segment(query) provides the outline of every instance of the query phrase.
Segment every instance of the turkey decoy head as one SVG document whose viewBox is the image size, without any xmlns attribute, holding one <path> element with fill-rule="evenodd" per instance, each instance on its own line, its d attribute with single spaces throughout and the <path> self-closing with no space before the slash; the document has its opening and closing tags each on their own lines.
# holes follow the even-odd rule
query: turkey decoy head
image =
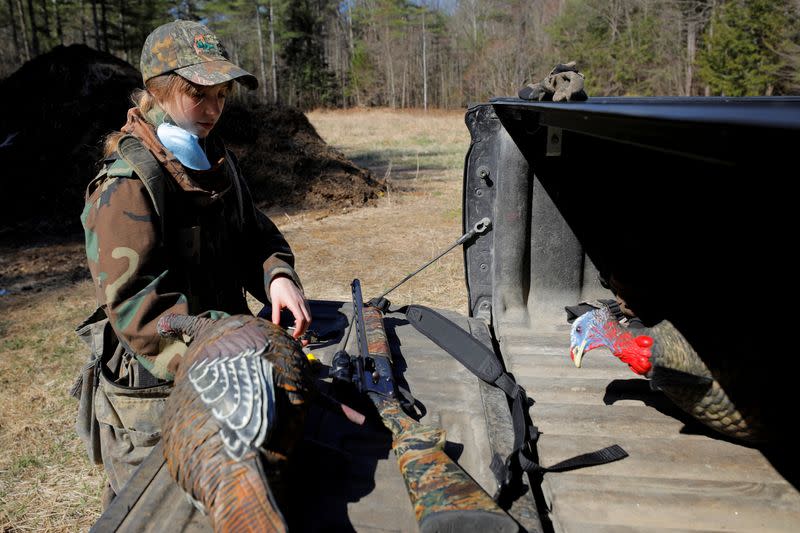
<svg viewBox="0 0 800 533">
<path fill-rule="evenodd" d="M 653 340 L 649 335 L 637 335 L 633 332 L 621 326 L 606 306 L 588 312 L 580 316 L 574 321 L 570 336 L 570 356 L 577 367 L 580 367 L 585 353 L 600 347 L 606 347 L 617 357 L 628 365 L 635 373 L 646 376 L 652 367 L 651 361 Z"/>
</svg>

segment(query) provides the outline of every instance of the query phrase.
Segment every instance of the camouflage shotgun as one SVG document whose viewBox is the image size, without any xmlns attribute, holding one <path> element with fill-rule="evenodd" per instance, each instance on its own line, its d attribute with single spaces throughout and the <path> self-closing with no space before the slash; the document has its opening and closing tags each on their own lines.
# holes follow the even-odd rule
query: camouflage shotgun
<svg viewBox="0 0 800 533">
<path fill-rule="evenodd" d="M 360 392 L 365 392 L 376 407 L 384 424 L 393 434 L 393 448 L 413 506 L 421 532 L 468 531 L 518 532 L 519 526 L 478 484 L 444 453 L 445 431 L 421 424 L 404 412 L 397 397 L 392 370 L 391 354 L 380 309 L 363 304 L 359 279 L 351 283 L 359 356 L 353 358 L 353 381 Z"/>
</svg>

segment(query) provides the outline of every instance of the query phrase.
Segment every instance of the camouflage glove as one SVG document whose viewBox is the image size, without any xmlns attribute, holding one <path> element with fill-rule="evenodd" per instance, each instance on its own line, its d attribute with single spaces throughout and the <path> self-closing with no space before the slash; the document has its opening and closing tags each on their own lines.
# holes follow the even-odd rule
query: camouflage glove
<svg viewBox="0 0 800 533">
<path fill-rule="evenodd" d="M 559 64 L 554 67 L 548 76 L 538 83 L 528 85 L 519 90 L 518 94 L 519 98 L 526 100 L 549 101 L 559 102 L 564 101 L 585 101 L 588 97 L 584 90 L 584 76 L 578 70 L 574 61 L 564 64 Z"/>
</svg>

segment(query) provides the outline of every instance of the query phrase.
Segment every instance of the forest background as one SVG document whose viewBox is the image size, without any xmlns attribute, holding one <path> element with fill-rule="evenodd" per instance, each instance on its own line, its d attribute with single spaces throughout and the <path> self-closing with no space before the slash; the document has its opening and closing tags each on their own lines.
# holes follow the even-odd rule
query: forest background
<svg viewBox="0 0 800 533">
<path fill-rule="evenodd" d="M 84 44 L 113 54 L 137 66 L 143 40 L 154 27 L 177 17 L 203 21 L 221 37 L 233 59 L 262 80 L 258 94 L 238 96 L 293 105 L 301 108 L 369 106 L 458 108 L 493 96 L 514 95 L 526 82 L 541 80 L 555 63 L 575 60 L 586 77 L 589 95 L 783 95 L 800 93 L 800 0 L 241 0 L 131 0 L 6 0 L 0 10 L 0 78 L 5 77 L 28 60 L 59 45 Z"/>
</svg>

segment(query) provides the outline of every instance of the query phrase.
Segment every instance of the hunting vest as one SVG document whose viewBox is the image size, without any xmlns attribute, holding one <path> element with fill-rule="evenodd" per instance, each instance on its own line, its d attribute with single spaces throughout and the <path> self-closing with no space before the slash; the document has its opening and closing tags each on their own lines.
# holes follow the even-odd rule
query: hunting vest
<svg viewBox="0 0 800 533">
<path fill-rule="evenodd" d="M 105 161 L 103 168 L 87 187 L 87 199 L 106 179 L 140 179 L 151 200 L 161 237 L 160 245 L 166 248 L 167 267 L 185 284 L 180 289 L 187 298 L 190 313 L 199 314 L 205 311 L 220 310 L 231 314 L 249 313 L 243 291 L 243 275 L 236 264 L 234 250 L 248 244 L 243 242 L 245 200 L 248 196 L 233 155 L 227 150 L 217 178 L 218 183 L 228 183 L 224 190 L 204 197 L 182 190 L 151 153 L 135 136 L 127 135 L 120 139 L 117 153 Z M 75 429 L 85 445 L 90 461 L 104 465 L 112 490 L 118 492 L 136 468 L 160 439 L 160 418 L 173 383 L 155 378 L 120 344 L 102 305 L 75 330 L 90 348 L 89 358 L 70 392 L 80 401 Z"/>
<path fill-rule="evenodd" d="M 159 163 L 150 151 L 135 136 L 125 135 L 120 139 L 116 154 L 105 161 L 104 167 L 88 187 L 87 197 L 104 179 L 117 178 L 140 179 L 149 194 L 160 227 L 161 244 L 168 252 L 169 269 L 186 282 L 184 293 L 188 300 L 190 314 L 196 314 L 209 310 L 221 310 L 231 314 L 249 312 L 243 290 L 244 274 L 234 260 L 237 251 L 253 245 L 243 241 L 245 187 L 233 154 L 226 149 L 224 161 L 218 171 L 218 177 L 227 177 L 228 187 L 205 198 L 193 192 L 184 192 Z"/>
</svg>

